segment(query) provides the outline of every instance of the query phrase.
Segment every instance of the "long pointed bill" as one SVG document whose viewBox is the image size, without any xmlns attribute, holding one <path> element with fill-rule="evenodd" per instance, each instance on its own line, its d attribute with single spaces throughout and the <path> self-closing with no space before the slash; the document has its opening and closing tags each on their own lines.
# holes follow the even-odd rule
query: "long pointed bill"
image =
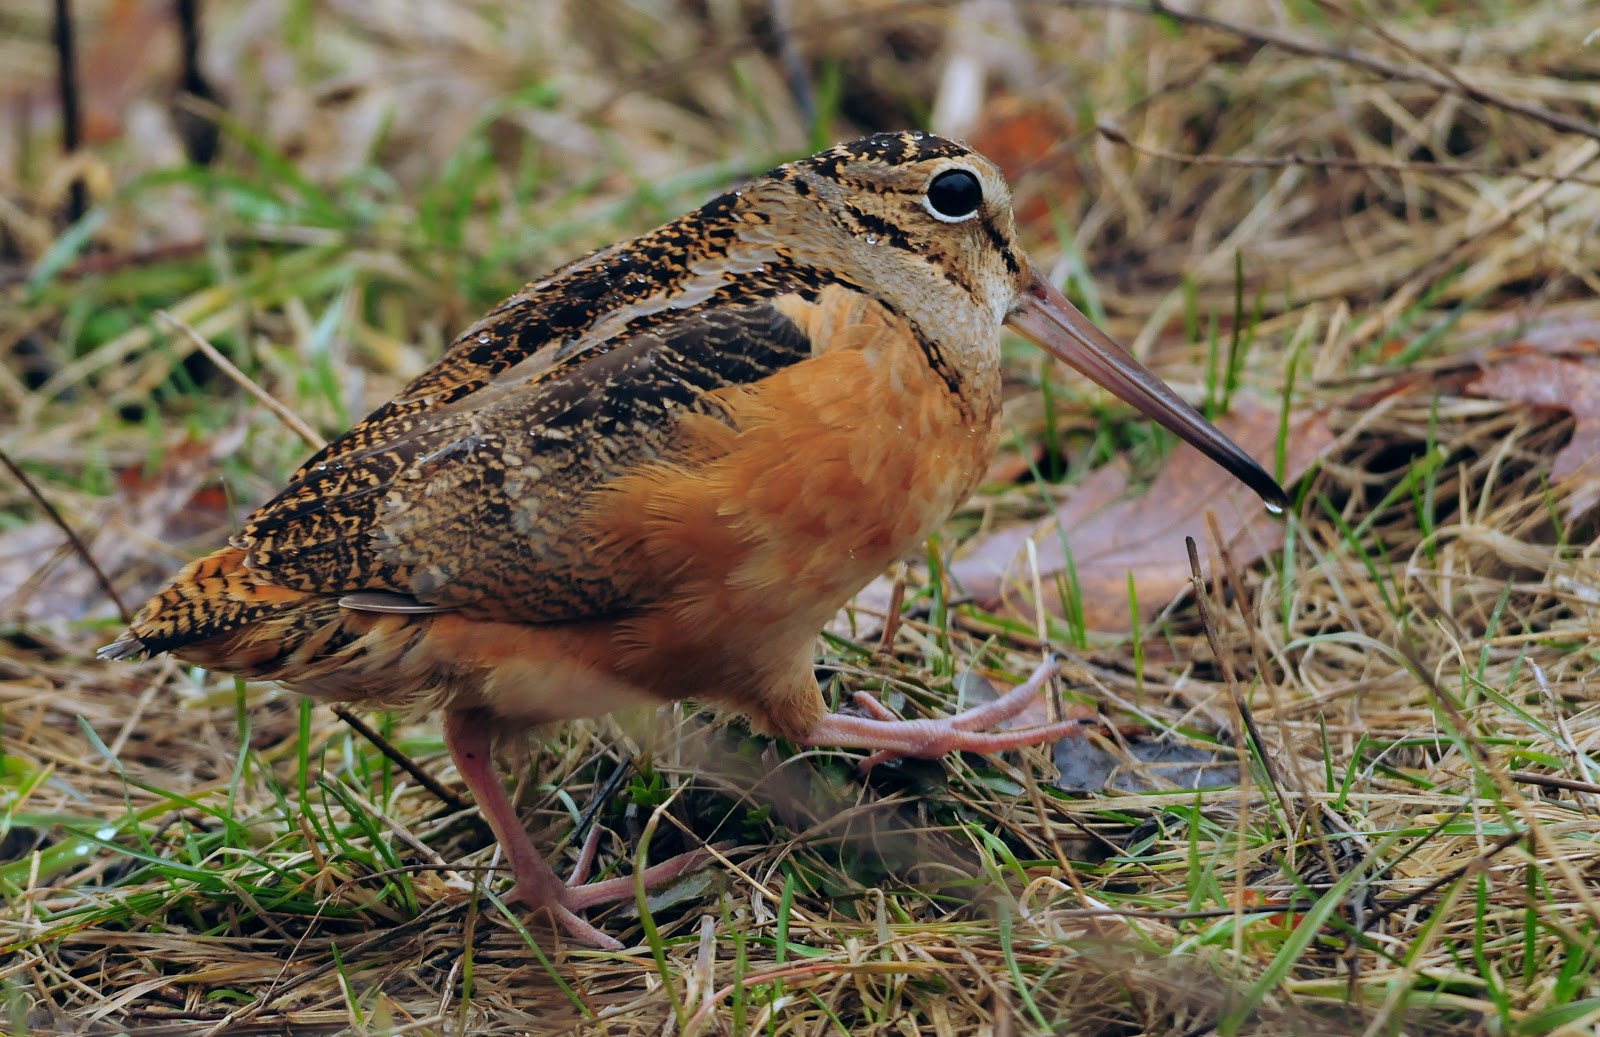
<svg viewBox="0 0 1600 1037">
<path fill-rule="evenodd" d="M 1284 490 L 1255 461 L 1183 399 L 1096 326 L 1034 269 L 1019 310 L 1007 322 L 1013 329 L 1191 444 L 1257 493 L 1271 508 L 1280 509 L 1289 504 Z"/>
</svg>

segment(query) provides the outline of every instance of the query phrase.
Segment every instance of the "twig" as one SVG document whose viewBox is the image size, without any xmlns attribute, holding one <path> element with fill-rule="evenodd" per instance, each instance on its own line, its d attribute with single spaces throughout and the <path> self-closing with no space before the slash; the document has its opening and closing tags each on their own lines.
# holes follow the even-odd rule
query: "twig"
<svg viewBox="0 0 1600 1037">
<path fill-rule="evenodd" d="M 1160 15 L 1178 22 L 1215 29 L 1260 44 L 1308 57 L 1332 60 L 1369 71 L 1383 79 L 1422 83 L 1446 93 L 1454 94 L 1520 115 L 1560 131 L 1600 140 L 1600 126 L 1529 102 L 1523 102 L 1461 80 L 1457 75 L 1444 75 L 1430 68 L 1425 72 L 1392 63 L 1355 48 L 1336 49 L 1286 34 L 1172 7 L 1162 0 L 1151 0 L 1147 3 L 1123 2 L 1119 0 L 1099 0 L 1095 4 L 1068 1 L 1068 6 L 1102 6 L 1111 9 Z"/>
<path fill-rule="evenodd" d="M 1471 860 L 1430 881 L 1420 889 L 1408 894 L 1393 902 L 1380 903 L 1373 915 L 1367 920 L 1369 928 L 1386 918 L 1422 900 L 1439 889 L 1487 866 L 1495 856 L 1526 838 L 1529 834 L 1527 830 L 1519 830 L 1504 835 L 1489 848 Z"/>
<path fill-rule="evenodd" d="M 301 419 L 244 373 L 191 326 L 166 310 L 156 310 L 156 315 L 187 336 L 198 350 L 215 364 L 232 381 L 268 408 L 284 424 L 314 450 L 321 450 L 327 442 Z"/>
<path fill-rule="evenodd" d="M 75 29 L 69 0 L 53 0 L 53 40 L 57 62 L 57 91 L 61 109 L 63 150 L 70 158 L 82 144 L 81 121 L 75 51 Z M 69 188 L 68 219 L 75 224 L 87 212 L 87 188 L 81 175 L 74 175 Z"/>
<path fill-rule="evenodd" d="M 1405 283 L 1390 293 L 1384 305 L 1371 313 L 1346 336 L 1351 343 L 1363 342 L 1387 328 L 1445 271 L 1459 263 L 1475 245 L 1514 224 L 1519 217 L 1558 185 L 1558 179 L 1600 158 L 1600 142 L 1590 139 L 1557 160 L 1551 175 L 1530 185 L 1510 201 L 1503 213 L 1477 230 L 1467 234 L 1419 268 Z"/>
<path fill-rule="evenodd" d="M 1506 777 L 1511 781 L 1545 787 L 1598 794 L 1600 794 L 1600 784 L 1557 776 L 1519 771 L 1508 771 Z"/>
<path fill-rule="evenodd" d="M 158 310 L 157 315 L 188 336 L 194 345 L 237 385 L 258 400 L 314 450 L 319 450 L 326 445 L 324 440 L 301 419 L 233 364 L 191 326 L 166 311 Z M 332 711 L 343 721 L 380 751 L 387 758 L 405 771 L 453 810 L 463 810 L 469 805 L 466 800 L 446 787 L 386 738 L 373 729 L 345 706 L 333 704 Z"/>
<path fill-rule="evenodd" d="M 50 520 L 68 539 L 74 550 L 89 569 L 108 598 L 115 606 L 123 623 L 130 622 L 132 614 L 120 598 L 110 579 L 96 561 L 85 543 L 54 506 L 41 492 L 30 477 L 12 459 L 4 450 L 0 448 L 0 462 L 23 487 Z"/>
<path fill-rule="evenodd" d="M 1216 30 L 1264 46 L 1311 58 L 1329 60 L 1359 68 L 1387 80 L 1419 83 L 1533 120 L 1560 131 L 1600 140 L 1600 126 L 1531 102 L 1522 101 L 1465 81 L 1453 73 L 1446 75 L 1430 67 L 1420 70 L 1391 62 L 1353 47 L 1335 48 L 1285 33 L 1170 6 L 1165 0 L 1032 0 L 1038 6 L 1114 11 L 1168 19 L 1177 22 Z M 605 111 L 625 97 L 640 90 L 651 92 L 685 77 L 696 75 L 709 64 L 724 62 L 759 45 L 749 33 L 736 40 L 710 47 L 698 46 L 694 54 L 658 63 L 647 74 L 619 87 L 585 114 L 592 116 Z M 817 19 L 793 28 L 794 40 L 825 36 L 847 26 L 858 31 L 919 11 L 933 11 L 953 6 L 960 0 L 911 0 L 876 8 L 866 15 L 852 8 L 846 14 Z"/>
<path fill-rule="evenodd" d="M 54 275 L 52 279 L 54 283 L 65 283 L 96 275 L 115 273 L 127 268 L 158 264 L 173 260 L 182 260 L 203 253 L 207 243 L 201 239 L 153 246 L 149 248 L 118 252 L 102 252 L 82 256 Z M 25 282 L 33 274 L 31 265 L 19 261 L 7 263 L 0 271 L 0 288 Z"/>
<path fill-rule="evenodd" d="M 1427 161 L 1385 161 L 1350 158 L 1319 158 L 1295 153 L 1279 156 L 1227 156 L 1181 152 L 1132 141 L 1117 125 L 1102 121 L 1095 129 L 1102 138 L 1143 156 L 1197 166 L 1255 169 L 1283 169 L 1295 167 L 1355 172 L 1373 171 L 1397 173 L 1416 172 L 1463 176 L 1472 175 L 1513 177 L 1527 180 L 1600 186 L 1600 179 L 1569 174 L 1557 175 L 1519 167 L 1497 166 L 1479 166 L 1466 163 Z"/>
<path fill-rule="evenodd" d="M 581 813 L 573 829 L 574 840 L 581 840 L 605 804 L 621 785 L 634 768 L 634 759 L 630 757 L 616 767 L 601 786 L 596 789 L 588 804 Z"/>
<path fill-rule="evenodd" d="M 896 568 L 890 599 L 885 612 L 884 624 L 879 641 L 878 650 L 880 654 L 887 655 L 891 653 L 903 618 L 903 608 L 909 567 L 902 561 Z"/>
<path fill-rule="evenodd" d="M 440 919 L 466 907 L 466 898 L 439 901 L 415 917 L 384 929 L 350 947 L 342 948 L 338 956 L 332 956 L 326 961 L 293 977 L 252 1004 L 243 1007 L 217 1021 L 201 1037 L 215 1037 L 253 1018 L 280 1001 L 289 993 L 342 966 L 344 961 L 358 961 L 371 951 L 426 929 Z"/>
<path fill-rule="evenodd" d="M 439 799 L 456 811 L 467 809 L 472 804 L 442 784 L 379 732 L 374 729 L 345 706 L 336 704 L 331 707 L 336 715 L 381 752 L 388 759 L 404 770 Z"/>
</svg>

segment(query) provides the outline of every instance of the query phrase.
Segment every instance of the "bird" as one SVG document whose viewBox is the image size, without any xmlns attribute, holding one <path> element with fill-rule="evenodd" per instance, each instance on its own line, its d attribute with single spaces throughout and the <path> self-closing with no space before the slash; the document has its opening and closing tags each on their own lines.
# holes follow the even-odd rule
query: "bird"
<svg viewBox="0 0 1600 1037">
<path fill-rule="evenodd" d="M 633 896 L 633 879 L 585 882 L 593 845 L 565 881 L 535 848 L 502 785 L 493 758 L 499 741 L 543 725 L 687 699 L 744 717 L 753 731 L 795 743 L 870 750 L 869 760 L 1008 750 L 1082 731 L 1082 720 L 1005 731 L 991 729 L 1025 709 L 1055 673 L 1050 659 L 998 700 L 950 717 L 902 719 L 863 692 L 856 712 L 830 712 L 814 672 L 815 641 L 829 618 L 873 578 L 921 545 L 973 491 L 998 445 L 1002 330 L 1008 326 L 1188 441 L 1276 508 L 1285 492 L 1254 460 L 1076 309 L 1022 250 L 1003 172 L 967 145 L 932 134 L 898 131 L 843 143 L 770 171 L 645 234 L 584 256 L 525 286 L 459 335 L 430 368 L 299 467 L 278 495 L 250 515 L 227 546 L 191 562 L 137 612 L 124 636 L 99 652 L 110 661 L 166 653 L 206 669 L 277 683 L 324 701 L 441 716 L 445 747 L 505 854 L 514 883 L 508 900 L 546 912 L 571 939 L 608 949 L 622 946 L 583 917 L 586 909 Z M 641 881 L 659 884 L 702 861 L 691 853 L 648 869 Z"/>
</svg>

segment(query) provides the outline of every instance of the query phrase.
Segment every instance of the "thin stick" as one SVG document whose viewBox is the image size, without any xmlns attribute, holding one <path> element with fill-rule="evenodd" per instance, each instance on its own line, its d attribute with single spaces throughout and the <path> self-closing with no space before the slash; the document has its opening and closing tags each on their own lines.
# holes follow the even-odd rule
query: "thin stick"
<svg viewBox="0 0 1600 1037">
<path fill-rule="evenodd" d="M 322 449 L 327 443 L 313 429 L 230 361 L 192 327 L 167 311 L 157 310 L 157 315 L 185 334 L 197 348 L 237 385 L 263 404 L 291 430 L 316 451 Z M 332 705 L 333 712 L 385 756 L 453 810 L 462 810 L 470 805 L 468 801 L 439 782 L 410 757 L 345 706 Z"/>
<path fill-rule="evenodd" d="M 53 7 L 53 40 L 57 61 L 57 85 L 58 99 L 61 107 L 63 151 L 69 156 L 73 155 L 81 146 L 82 126 L 76 62 L 75 29 L 69 0 L 55 0 Z M 82 174 L 77 174 L 71 179 L 68 208 L 68 219 L 75 224 L 87 211 L 87 190 Z"/>
<path fill-rule="evenodd" d="M 1600 784 L 1551 775 L 1519 771 L 1508 771 L 1505 776 L 1511 781 L 1545 787 L 1598 794 L 1600 794 Z"/>
<path fill-rule="evenodd" d="M 589 803 L 581 813 L 573 829 L 574 838 L 582 838 L 589 827 L 594 822 L 600 811 L 632 771 L 634 767 L 634 759 L 630 757 L 619 764 L 600 787 L 595 790 Z"/>
<path fill-rule="evenodd" d="M 1493 858 L 1529 836 L 1529 830 L 1512 831 L 1501 837 L 1485 851 L 1467 862 L 1450 870 L 1430 881 L 1423 887 L 1392 902 L 1380 903 L 1368 921 L 1369 929 L 1386 918 L 1423 900 L 1434 892 L 1472 873 L 1480 871 L 1492 862 Z"/>
<path fill-rule="evenodd" d="M 272 411 L 275 416 L 314 450 L 321 450 L 327 442 L 301 419 L 256 383 L 187 323 L 167 311 L 157 309 L 155 314 L 181 332 L 232 381 Z"/>
<path fill-rule="evenodd" d="M 68 539 L 75 552 L 89 569 L 109 599 L 115 606 L 123 623 L 130 622 L 132 613 L 127 609 L 107 575 L 95 560 L 86 544 L 47 498 L 42 494 L 29 476 L 11 458 L 4 450 L 0 448 L 0 461 L 45 513 L 50 520 Z"/>
<path fill-rule="evenodd" d="M 884 626 L 880 636 L 878 650 L 880 654 L 888 655 L 892 653 L 895 640 L 903 618 L 903 609 L 908 571 L 908 565 L 902 561 L 896 568 L 889 601 L 885 614 Z"/>
<path fill-rule="evenodd" d="M 1459 176 L 1489 176 L 1510 177 L 1536 181 L 1551 180 L 1558 183 L 1571 183 L 1600 187 L 1600 179 L 1572 174 L 1553 176 L 1549 173 L 1520 167 L 1429 161 L 1384 161 L 1372 159 L 1314 157 L 1296 153 L 1281 155 L 1248 155 L 1232 156 L 1178 151 L 1131 140 L 1116 124 L 1102 122 L 1095 127 L 1099 135 L 1114 144 L 1147 157 L 1195 166 L 1253 169 L 1276 169 L 1301 168 L 1347 172 L 1426 173 Z"/>
<path fill-rule="evenodd" d="M 1529 102 L 1522 102 L 1482 87 L 1467 83 L 1454 74 L 1447 76 L 1432 68 L 1420 70 L 1393 63 L 1354 48 L 1336 49 L 1283 33 L 1192 12 L 1171 6 L 1163 0 L 1135 3 L 1124 0 L 1096 0 L 1087 4 L 1068 1 L 1067 6 L 1085 6 L 1160 15 L 1181 23 L 1212 28 L 1267 46 L 1308 57 L 1328 59 L 1372 72 L 1382 80 L 1420 82 L 1446 93 L 1463 96 L 1486 105 L 1520 115 L 1561 131 L 1600 141 L 1600 129 L 1594 123 Z"/>
<path fill-rule="evenodd" d="M 342 960 L 358 961 L 372 951 L 426 929 L 441 919 L 466 908 L 467 898 L 440 900 L 413 918 L 393 925 L 347 948 L 341 948 L 342 957 L 330 956 L 328 960 L 291 978 L 274 990 L 270 990 L 256 1002 L 242 1007 L 224 1017 L 204 1032 L 201 1037 L 215 1037 L 254 1018 L 293 991 L 340 967 Z"/>
<path fill-rule="evenodd" d="M 442 784 L 384 736 L 343 705 L 332 705 L 332 712 L 373 745 L 387 758 L 401 768 L 434 795 L 457 812 L 472 806 L 467 800 Z"/>
</svg>

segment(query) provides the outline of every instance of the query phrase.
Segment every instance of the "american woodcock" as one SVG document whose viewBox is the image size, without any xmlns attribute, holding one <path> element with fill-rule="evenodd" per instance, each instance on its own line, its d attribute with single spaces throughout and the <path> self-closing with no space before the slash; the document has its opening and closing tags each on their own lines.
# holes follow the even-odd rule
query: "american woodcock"
<svg viewBox="0 0 1600 1037">
<path fill-rule="evenodd" d="M 274 681 L 323 699 L 416 711 L 441 709 L 447 749 L 508 856 L 517 898 L 591 944 L 619 946 L 577 914 L 591 905 L 632 897 L 632 879 L 563 883 L 533 846 L 497 776 L 490 756 L 498 732 L 690 697 L 748 717 L 753 729 L 795 741 L 926 757 L 1046 742 L 1078 728 L 1075 721 L 1015 732 L 985 730 L 1020 712 L 1054 672 L 1048 664 L 999 701 L 946 719 L 901 720 L 868 699 L 865 716 L 830 713 L 812 671 L 817 632 L 858 589 L 929 536 L 974 487 L 996 447 L 1001 400 L 1000 333 L 1008 325 L 1198 447 L 1273 504 L 1284 492 L 1252 459 L 1078 312 L 1019 249 L 1007 184 L 994 164 L 960 144 L 930 135 L 897 132 L 844 144 L 778 169 L 655 230 L 573 262 L 501 303 L 397 396 L 306 462 L 227 547 L 192 563 L 140 610 L 126 636 L 101 651 L 109 659 L 164 652 L 214 670 Z M 689 854 L 649 870 L 656 882 L 697 862 Z"/>
</svg>

